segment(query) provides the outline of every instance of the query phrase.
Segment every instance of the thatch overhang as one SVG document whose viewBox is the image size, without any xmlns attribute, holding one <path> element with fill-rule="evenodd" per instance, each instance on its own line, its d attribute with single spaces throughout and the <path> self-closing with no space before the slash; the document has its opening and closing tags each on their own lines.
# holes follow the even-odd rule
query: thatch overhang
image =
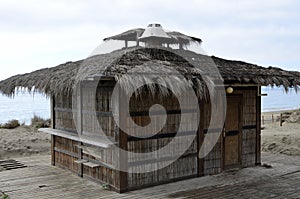
<svg viewBox="0 0 300 199">
<path fill-rule="evenodd" d="M 16 88 L 23 87 L 49 95 L 67 94 L 71 93 L 76 82 L 87 79 L 99 76 L 111 77 L 117 80 L 123 76 L 133 73 L 141 75 L 145 78 L 148 74 L 153 74 L 161 77 L 160 81 L 168 85 L 168 76 L 174 75 L 174 71 L 178 71 L 187 81 L 191 83 L 196 90 L 198 95 L 203 97 L 206 91 L 205 78 L 219 79 L 224 80 L 225 84 L 232 84 L 237 83 L 246 85 L 269 86 L 282 86 L 287 89 L 294 88 L 297 90 L 300 85 L 300 72 L 286 71 L 279 68 L 271 67 L 267 68 L 245 62 L 229 60 L 197 54 L 193 52 L 185 50 L 177 50 L 171 51 L 162 49 L 156 49 L 137 47 L 119 50 L 111 53 L 93 56 L 87 59 L 74 62 L 68 62 L 52 68 L 47 68 L 21 75 L 14 76 L 0 82 L 0 92 L 5 95 L 12 96 L 15 94 Z M 135 81 L 127 81 L 125 86 L 134 86 Z M 213 62 L 217 68 L 211 68 Z M 140 69 L 135 72 L 135 68 Z M 180 87 L 180 83 L 176 86 Z M 193 64 L 196 63 L 197 67 Z"/>
<path fill-rule="evenodd" d="M 174 40 L 169 40 L 168 44 L 180 44 L 184 46 L 188 46 L 193 43 L 199 44 L 199 46 L 202 42 L 203 41 L 199 38 L 193 37 L 194 36 L 189 36 L 179 32 L 175 31 L 166 31 L 166 34 Z M 135 41 L 137 41 L 139 37 L 141 37 L 145 30 L 146 29 L 140 28 L 135 29 L 129 30 L 120 34 L 106 38 L 105 37 L 104 41 L 113 40 Z"/>
</svg>

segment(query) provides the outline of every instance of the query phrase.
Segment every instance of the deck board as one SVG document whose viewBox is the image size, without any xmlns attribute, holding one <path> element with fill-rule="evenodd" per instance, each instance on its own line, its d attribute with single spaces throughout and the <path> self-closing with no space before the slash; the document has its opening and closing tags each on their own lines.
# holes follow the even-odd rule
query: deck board
<svg viewBox="0 0 300 199">
<path fill-rule="evenodd" d="M 0 191 L 9 195 L 11 199 L 17 198 L 31 198 L 36 199 L 57 198 L 72 199 L 76 198 L 107 199 L 115 198 L 128 199 L 137 199 L 141 198 L 145 199 L 158 198 L 204 198 L 208 197 L 221 198 L 249 197 L 253 196 L 282 198 L 287 197 L 295 197 L 299 195 L 300 191 L 300 157 L 293 157 L 281 155 L 275 155 L 267 153 L 263 153 L 262 160 L 266 163 L 270 164 L 274 167 L 270 169 L 259 167 L 248 168 L 237 171 L 225 172 L 221 174 L 213 176 L 207 176 L 148 188 L 121 194 L 111 191 L 107 191 L 102 189 L 101 185 L 80 177 L 69 171 L 56 167 L 50 165 L 50 156 L 41 156 L 18 158 L 15 159 L 28 167 L 0 172 Z"/>
</svg>

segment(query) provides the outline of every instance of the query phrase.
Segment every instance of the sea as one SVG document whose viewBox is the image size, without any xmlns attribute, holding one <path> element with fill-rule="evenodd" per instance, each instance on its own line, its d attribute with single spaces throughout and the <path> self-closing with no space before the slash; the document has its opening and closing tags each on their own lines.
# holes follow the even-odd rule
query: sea
<svg viewBox="0 0 300 199">
<path fill-rule="evenodd" d="M 18 119 L 21 123 L 30 124 L 31 118 L 35 115 L 39 116 L 45 119 L 50 118 L 50 99 L 44 95 L 37 93 L 32 93 L 30 94 L 26 92 L 19 92 L 12 98 L 6 96 L 0 95 L 0 123 L 5 123 L 13 119 Z M 270 88 L 272 87 L 262 87 L 262 93 L 268 95 L 262 97 L 262 111 L 265 112 L 278 111 L 285 110 L 300 109 L 300 90 L 297 94 L 292 88 L 286 93 L 282 87 Z"/>
</svg>

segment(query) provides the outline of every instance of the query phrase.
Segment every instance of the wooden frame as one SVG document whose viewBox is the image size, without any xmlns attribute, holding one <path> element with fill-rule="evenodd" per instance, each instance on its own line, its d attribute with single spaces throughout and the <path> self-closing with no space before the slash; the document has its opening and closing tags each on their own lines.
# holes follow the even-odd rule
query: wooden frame
<svg viewBox="0 0 300 199">
<path fill-rule="evenodd" d="M 242 147 L 242 143 L 243 125 L 243 94 L 230 94 L 226 96 L 227 102 L 230 98 L 239 100 L 238 101 L 238 111 L 239 115 L 238 116 L 239 120 L 238 127 L 239 131 L 238 136 L 238 164 L 236 165 L 230 166 L 226 166 L 225 163 L 225 138 L 224 133 L 222 133 L 221 142 L 221 149 L 222 159 L 221 168 L 223 171 L 228 169 L 237 168 L 242 168 L 242 153 L 243 155 Z M 226 111 L 227 113 L 227 110 Z M 227 118 L 227 115 L 226 116 Z"/>
</svg>

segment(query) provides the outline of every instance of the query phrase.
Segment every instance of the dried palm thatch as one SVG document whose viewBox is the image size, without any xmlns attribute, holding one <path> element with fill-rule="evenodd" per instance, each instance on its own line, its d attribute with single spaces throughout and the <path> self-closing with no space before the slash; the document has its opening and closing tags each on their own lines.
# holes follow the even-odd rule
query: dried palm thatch
<svg viewBox="0 0 300 199">
<path fill-rule="evenodd" d="M 184 50 L 178 50 L 170 51 L 163 48 L 159 49 L 136 47 L 128 49 L 123 49 L 106 54 L 93 56 L 85 60 L 81 60 L 76 62 L 68 62 L 52 68 L 46 68 L 30 73 L 21 75 L 17 75 L 0 82 L 0 92 L 11 97 L 15 94 L 16 88 L 23 87 L 49 95 L 70 94 L 77 83 L 84 80 L 96 79 L 100 77 L 111 78 L 115 80 L 122 80 L 122 86 L 125 90 L 129 90 L 135 87 L 137 81 L 150 82 L 154 80 L 160 84 L 179 92 L 185 89 L 186 82 L 193 87 L 198 95 L 205 98 L 207 94 L 207 87 L 211 86 L 215 84 L 214 80 L 230 84 L 238 83 L 243 84 L 252 84 L 266 86 L 284 86 L 287 90 L 289 87 L 297 89 L 300 84 L 300 72 L 292 72 L 272 67 L 266 68 L 244 62 L 227 60 L 216 57 L 211 57 Z M 154 84 L 149 84 L 148 88 L 151 92 L 158 88 L 162 93 L 167 93 L 166 88 L 163 86 L 158 86 Z"/>
<path fill-rule="evenodd" d="M 200 44 L 202 43 L 202 40 L 199 38 L 194 37 L 183 34 L 179 32 L 173 31 L 169 32 L 166 32 L 168 36 L 169 36 L 173 39 L 171 40 L 170 40 L 169 44 L 180 44 L 184 46 L 187 46 L 193 43 Z M 106 38 L 105 37 L 104 41 L 111 40 L 118 40 L 133 41 L 137 41 L 139 37 L 141 37 L 145 30 L 146 29 L 139 28 L 137 29 L 135 29 L 129 30 L 120 34 Z"/>
</svg>

